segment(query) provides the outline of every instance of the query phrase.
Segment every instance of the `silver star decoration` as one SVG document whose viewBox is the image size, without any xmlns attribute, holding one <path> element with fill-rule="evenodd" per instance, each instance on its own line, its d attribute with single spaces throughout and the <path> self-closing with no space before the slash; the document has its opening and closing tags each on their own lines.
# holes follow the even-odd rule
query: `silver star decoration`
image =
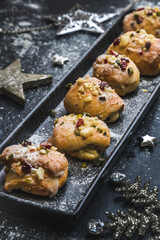
<svg viewBox="0 0 160 240">
<path fill-rule="evenodd" d="M 111 176 L 111 181 L 115 183 L 119 183 L 123 182 L 126 178 L 126 175 L 118 172 L 114 172 L 116 173 L 112 173 Z"/>
<path fill-rule="evenodd" d="M 53 58 L 53 62 L 56 66 L 57 65 L 63 66 L 65 62 L 69 61 L 69 59 L 64 57 L 57 54 L 55 54 Z"/>
<path fill-rule="evenodd" d="M 140 144 L 141 147 L 149 146 L 150 147 L 154 147 L 154 142 L 158 139 L 155 137 L 149 136 L 148 134 L 144 136 L 142 136 L 142 142 Z"/>
<path fill-rule="evenodd" d="M 81 31 L 82 30 L 97 33 L 104 33 L 104 29 L 101 23 L 108 20 L 118 14 L 119 13 L 99 14 L 86 11 L 83 7 L 82 7 L 78 4 L 68 12 L 67 13 L 62 15 L 58 15 L 54 16 L 54 15 L 45 16 L 45 18 L 53 23 L 54 23 L 54 25 L 59 27 L 57 31 L 57 35 L 62 35 L 77 31 Z"/>
<path fill-rule="evenodd" d="M 25 102 L 25 98 L 23 90 L 24 89 L 40 86 L 38 85 L 45 85 L 51 82 L 52 82 L 52 76 L 50 75 L 44 75 L 34 74 L 22 73 L 21 70 L 21 63 L 20 59 L 18 59 L 15 61 L 6 68 L 5 69 L 0 71 L 0 94 L 4 94 L 11 98 L 17 102 L 21 104 L 24 104 Z"/>
</svg>

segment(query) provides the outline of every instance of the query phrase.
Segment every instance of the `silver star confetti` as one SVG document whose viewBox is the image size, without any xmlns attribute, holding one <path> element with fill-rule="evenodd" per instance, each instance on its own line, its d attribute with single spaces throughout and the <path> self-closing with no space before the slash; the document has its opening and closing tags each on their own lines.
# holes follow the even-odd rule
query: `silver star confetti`
<svg viewBox="0 0 160 240">
<path fill-rule="evenodd" d="M 119 183 L 125 180 L 126 179 L 126 175 L 118 172 L 114 172 L 116 173 L 112 173 L 111 177 L 111 181 L 115 183 Z"/>
<path fill-rule="evenodd" d="M 83 7 L 82 7 L 78 4 L 68 12 L 66 14 L 53 16 L 54 15 L 46 16 L 45 17 L 46 19 L 54 23 L 54 25 L 59 26 L 58 30 L 57 31 L 57 35 L 61 35 L 66 34 L 77 31 L 81 31 L 81 30 L 98 33 L 104 33 L 104 29 L 101 23 L 110 19 L 119 13 L 99 14 L 86 11 Z"/>
<path fill-rule="evenodd" d="M 21 70 L 21 63 L 20 59 L 18 59 L 15 61 L 6 68 L 5 69 L 0 71 L 0 94 L 4 94 L 7 95 L 18 103 L 23 104 L 25 103 L 25 98 L 23 90 L 24 89 L 35 87 L 41 85 L 45 85 L 51 82 L 52 82 L 52 76 L 50 75 L 44 75 L 34 74 L 22 73 Z"/>
<path fill-rule="evenodd" d="M 88 227 L 88 232 L 92 234 L 100 234 L 103 230 L 104 224 L 101 220 L 97 219 L 93 219 L 88 222 L 88 226 L 87 229 Z"/>
<path fill-rule="evenodd" d="M 57 54 L 55 54 L 53 58 L 53 64 L 63 66 L 65 62 L 69 61 L 69 59 L 64 57 Z"/>
<path fill-rule="evenodd" d="M 141 147 L 146 147 L 146 146 L 150 147 L 154 147 L 155 146 L 154 142 L 158 139 L 155 137 L 149 136 L 148 134 L 146 135 L 139 138 L 141 139 L 139 139 L 141 143 L 140 144 Z"/>
</svg>

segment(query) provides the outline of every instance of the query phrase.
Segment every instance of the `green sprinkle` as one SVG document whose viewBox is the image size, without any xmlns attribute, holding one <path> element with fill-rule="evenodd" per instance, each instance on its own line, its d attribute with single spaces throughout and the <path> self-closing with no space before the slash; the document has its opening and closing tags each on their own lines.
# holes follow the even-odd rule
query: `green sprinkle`
<svg viewBox="0 0 160 240">
<path fill-rule="evenodd" d="M 103 134 L 105 137 L 107 135 L 106 131 L 104 131 Z"/>
<path fill-rule="evenodd" d="M 86 116 L 90 117 L 90 114 L 86 112 L 84 112 L 83 115 Z"/>
<path fill-rule="evenodd" d="M 134 17 L 136 20 L 139 16 L 139 14 L 138 13 L 134 13 Z"/>
<path fill-rule="evenodd" d="M 12 160 L 13 158 L 13 153 L 12 153 L 8 156 L 8 160 Z"/>
<path fill-rule="evenodd" d="M 50 115 L 53 119 L 55 117 L 56 113 L 56 112 L 53 108 L 50 113 Z"/>
<path fill-rule="evenodd" d="M 96 128 L 96 125 L 92 124 L 92 125 L 89 126 L 92 127 Z"/>
<path fill-rule="evenodd" d="M 133 37 L 135 35 L 132 33 L 131 32 L 130 37 Z"/>
<path fill-rule="evenodd" d="M 132 73 L 134 73 L 132 68 L 130 66 L 128 69 L 128 73 L 130 76 L 134 74 Z"/>
<path fill-rule="evenodd" d="M 77 114 L 77 118 L 82 118 L 83 116 L 83 114 Z"/>
<path fill-rule="evenodd" d="M 63 125 L 64 123 L 65 122 L 61 122 L 60 125 Z"/>
<path fill-rule="evenodd" d="M 57 117 L 54 122 L 54 125 L 57 124 L 59 119 Z"/>
<path fill-rule="evenodd" d="M 75 135 L 80 136 L 80 132 L 77 130 L 74 131 Z"/>
<path fill-rule="evenodd" d="M 70 89 L 72 85 L 72 83 L 68 83 L 66 86 L 66 89 Z"/>
<path fill-rule="evenodd" d="M 140 30 L 138 29 L 137 28 L 136 33 L 140 33 Z"/>
<path fill-rule="evenodd" d="M 84 162 L 81 164 L 81 168 L 87 168 L 87 164 Z"/>
<path fill-rule="evenodd" d="M 120 66 L 121 64 L 119 59 L 118 58 L 115 62 Z"/>
<path fill-rule="evenodd" d="M 97 128 L 97 132 L 103 133 L 102 132 L 104 131 L 100 128 Z"/>
<path fill-rule="evenodd" d="M 160 12 L 159 10 L 156 14 L 156 16 L 160 16 Z"/>
</svg>

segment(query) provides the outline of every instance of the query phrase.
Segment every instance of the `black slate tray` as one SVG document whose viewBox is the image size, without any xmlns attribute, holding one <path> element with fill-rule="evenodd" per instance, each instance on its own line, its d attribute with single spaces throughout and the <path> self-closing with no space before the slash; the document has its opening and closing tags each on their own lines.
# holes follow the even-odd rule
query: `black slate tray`
<svg viewBox="0 0 160 240">
<path fill-rule="evenodd" d="M 51 221 L 55 224 L 59 224 L 69 226 L 75 224 L 80 215 L 95 192 L 103 176 L 110 171 L 111 167 L 115 164 L 120 154 L 149 109 L 157 95 L 159 94 L 160 84 L 160 76 L 153 77 L 141 78 L 141 81 L 137 90 L 124 98 L 125 104 L 126 105 L 125 110 L 117 122 L 109 125 L 111 136 L 111 146 L 105 151 L 104 156 L 106 158 L 106 162 L 103 167 L 94 167 L 91 163 L 87 163 L 87 169 L 81 169 L 81 163 L 79 160 L 68 157 L 69 163 L 69 170 L 68 179 L 66 184 L 53 199 L 35 196 L 21 192 L 6 193 L 3 191 L 4 177 L 4 172 L 2 166 L 0 173 L 0 204 L 10 211 L 27 216 L 38 216 L 42 219 Z M 49 116 L 50 111 L 54 108 L 57 111 L 56 118 L 66 114 L 62 101 L 67 91 L 65 87 L 67 83 L 73 82 L 80 76 L 88 74 L 92 75 L 92 69 L 91 67 L 97 56 L 103 53 L 109 45 L 122 31 L 122 21 L 125 14 L 120 16 L 115 24 L 102 35 L 98 39 L 93 46 L 80 60 L 60 81 L 32 111 L 8 137 L 0 146 L 0 151 L 2 151 L 6 146 L 20 142 L 29 137 L 35 144 L 43 140 L 47 140 L 52 133 L 54 119 Z M 142 92 L 143 88 L 149 91 L 147 92 Z"/>
</svg>

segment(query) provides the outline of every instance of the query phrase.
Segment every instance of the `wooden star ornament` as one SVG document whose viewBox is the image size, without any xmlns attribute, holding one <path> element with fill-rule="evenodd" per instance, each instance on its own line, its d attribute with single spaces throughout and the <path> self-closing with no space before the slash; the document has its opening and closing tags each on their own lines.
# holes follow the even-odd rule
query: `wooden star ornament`
<svg viewBox="0 0 160 240">
<path fill-rule="evenodd" d="M 0 94 L 6 95 L 15 101 L 23 105 L 25 102 L 24 89 L 35 87 L 48 84 L 51 82 L 52 82 L 52 76 L 50 75 L 30 74 L 21 72 L 21 63 L 20 59 L 18 59 L 12 63 L 7 67 L 4 69 L 0 71 Z"/>
</svg>

